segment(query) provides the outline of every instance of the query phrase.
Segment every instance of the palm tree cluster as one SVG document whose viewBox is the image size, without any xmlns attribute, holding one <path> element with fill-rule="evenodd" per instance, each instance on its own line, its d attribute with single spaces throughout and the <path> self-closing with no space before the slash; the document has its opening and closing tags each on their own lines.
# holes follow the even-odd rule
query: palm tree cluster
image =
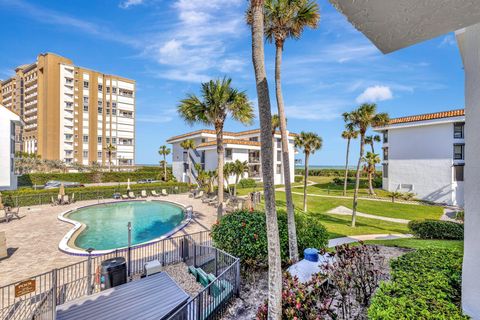
<svg viewBox="0 0 480 320">
<path fill-rule="evenodd" d="M 37 154 L 33 153 L 19 152 L 15 152 L 15 169 L 17 174 L 25 174 L 35 172 L 65 172 L 67 168 L 66 164 L 60 160 L 53 160 L 43 159 Z"/>
<path fill-rule="evenodd" d="M 237 186 L 241 178 L 243 177 L 244 173 L 248 171 L 248 162 L 246 161 L 241 161 L 237 159 L 236 161 L 226 163 L 224 167 L 224 175 L 226 180 L 226 184 L 228 187 L 228 179 L 231 175 L 235 176 L 234 188 L 233 189 L 232 195 L 235 196 L 237 195 Z M 229 187 L 229 191 L 230 193 L 230 189 Z"/>
<path fill-rule="evenodd" d="M 170 154 L 172 150 L 165 145 L 161 145 L 163 146 L 160 146 L 158 151 L 159 155 L 163 156 L 163 164 L 162 162 L 163 170 L 163 180 L 166 181 L 167 181 L 167 165 L 166 156 Z"/>
</svg>

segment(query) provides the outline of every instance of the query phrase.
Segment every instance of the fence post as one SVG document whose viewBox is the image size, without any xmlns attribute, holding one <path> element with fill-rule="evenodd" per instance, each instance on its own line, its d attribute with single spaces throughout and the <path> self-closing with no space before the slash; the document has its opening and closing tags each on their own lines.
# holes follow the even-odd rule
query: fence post
<svg viewBox="0 0 480 320">
<path fill-rule="evenodd" d="M 94 249 L 92 248 L 88 248 L 86 251 L 88 252 L 87 269 L 87 295 L 91 295 L 92 293 L 92 259 L 91 254 Z"/>
<path fill-rule="evenodd" d="M 131 226 L 131 222 L 128 222 L 128 226 L 127 224 L 128 230 L 128 249 L 127 253 L 128 265 L 127 263 L 128 269 L 128 277 L 130 280 L 131 274 L 131 232 L 132 228 Z"/>
<path fill-rule="evenodd" d="M 218 251 L 215 247 L 214 251 L 215 249 L 215 258 L 214 262 L 215 270 L 215 277 L 219 276 L 218 275 Z"/>
<path fill-rule="evenodd" d="M 193 254 L 194 258 L 193 256 L 194 260 L 193 265 L 196 269 L 197 265 L 196 260 L 197 252 L 195 242 L 193 245 Z"/>
<path fill-rule="evenodd" d="M 236 296 L 239 297 L 240 295 L 240 287 L 241 285 L 240 280 L 241 282 L 240 273 L 240 262 L 237 258 L 236 265 Z"/>
<path fill-rule="evenodd" d="M 52 319 L 55 320 L 56 320 L 56 315 L 57 297 L 57 270 L 56 268 L 52 270 Z"/>
<path fill-rule="evenodd" d="M 165 241 L 167 240 L 162 240 L 162 266 L 165 266 L 166 265 L 165 260 Z"/>
<path fill-rule="evenodd" d="M 199 320 L 203 318 L 203 314 L 204 312 L 202 306 L 202 299 L 204 290 L 202 290 L 198 295 L 198 297 L 197 302 L 198 300 L 197 306 L 197 310 L 196 315 L 197 313 L 196 319 Z"/>
</svg>

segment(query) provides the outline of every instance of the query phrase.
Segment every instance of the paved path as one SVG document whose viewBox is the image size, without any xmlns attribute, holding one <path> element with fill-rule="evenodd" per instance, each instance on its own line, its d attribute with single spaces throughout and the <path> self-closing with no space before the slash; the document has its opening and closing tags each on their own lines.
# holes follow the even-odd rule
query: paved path
<svg viewBox="0 0 480 320">
<path fill-rule="evenodd" d="M 411 238 L 414 236 L 410 234 L 371 234 L 369 235 L 360 235 L 344 237 L 332 239 L 330 239 L 328 243 L 328 247 L 333 247 L 345 244 L 353 243 L 361 241 L 372 240 L 390 240 L 407 238 Z"/>
<path fill-rule="evenodd" d="M 457 207 L 447 206 L 448 207 L 444 207 L 443 211 L 444 211 L 442 216 L 441 216 L 440 220 L 447 221 L 455 222 L 459 222 L 459 221 L 455 219 L 456 215 L 456 214 L 458 211 L 462 211 L 462 209 Z"/>
<path fill-rule="evenodd" d="M 391 222 L 405 224 L 407 224 L 411 221 L 406 219 L 393 218 L 375 215 L 363 213 L 357 211 L 356 215 L 360 217 L 364 217 L 367 218 L 381 220 Z M 346 207 L 343 206 L 339 206 L 329 211 L 328 212 L 328 213 L 340 215 L 346 215 L 351 216 L 352 214 L 352 210 Z"/>
</svg>

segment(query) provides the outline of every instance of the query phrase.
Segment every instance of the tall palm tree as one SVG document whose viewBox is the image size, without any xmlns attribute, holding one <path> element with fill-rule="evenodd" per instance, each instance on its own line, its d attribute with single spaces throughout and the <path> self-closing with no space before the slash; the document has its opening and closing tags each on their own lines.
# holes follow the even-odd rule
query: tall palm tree
<svg viewBox="0 0 480 320">
<path fill-rule="evenodd" d="M 190 157 L 190 150 L 196 149 L 195 148 L 195 142 L 191 139 L 186 139 L 181 142 L 180 145 L 185 151 L 186 149 L 187 154 L 188 172 L 187 172 L 190 184 L 193 179 L 192 178 L 192 171 Z"/>
<path fill-rule="evenodd" d="M 167 167 L 166 156 L 170 154 L 172 150 L 165 145 L 161 145 L 158 151 L 158 152 L 162 157 L 163 155 L 163 165 L 164 177 L 164 181 L 168 180 L 167 179 Z"/>
<path fill-rule="evenodd" d="M 357 131 L 359 131 L 360 139 L 360 152 L 356 172 L 356 177 L 352 215 L 352 227 L 355 227 L 356 223 L 356 212 L 358 201 L 358 193 L 360 178 L 360 170 L 361 162 L 364 156 L 365 136 L 368 129 L 372 126 L 382 126 L 388 124 L 389 118 L 388 113 L 377 113 L 376 108 L 377 110 L 376 104 L 370 104 L 366 103 L 361 105 L 358 109 L 354 110 L 348 114 L 346 120 L 350 122 Z"/>
<path fill-rule="evenodd" d="M 279 118 L 278 114 L 273 114 L 272 117 L 272 137 L 274 136 L 278 129 L 279 130 L 280 128 L 280 116 Z"/>
<path fill-rule="evenodd" d="M 381 160 L 378 155 L 379 154 L 375 154 L 372 152 L 367 152 L 363 160 L 365 163 L 363 169 L 367 174 L 369 187 L 369 194 L 371 195 L 375 195 L 375 193 L 372 182 L 373 176 L 375 175 L 376 171 L 376 165 L 381 162 Z"/>
<path fill-rule="evenodd" d="M 278 110 L 279 126 L 281 134 L 282 156 L 288 221 L 289 245 L 289 254 L 291 259 L 295 261 L 298 260 L 298 251 L 293 203 L 292 197 L 288 143 L 287 126 L 281 82 L 281 68 L 284 45 L 285 41 L 289 38 L 299 40 L 305 27 L 316 28 L 320 19 L 319 7 L 316 1 L 306 0 L 265 0 L 265 35 L 268 42 L 274 43 L 276 48 L 275 67 L 275 78 L 276 98 Z"/>
<path fill-rule="evenodd" d="M 348 173 L 348 172 L 349 151 L 351 139 L 357 139 L 358 135 L 358 131 L 354 130 L 353 126 L 351 123 L 347 123 L 346 128 L 346 130 L 342 132 L 342 138 L 347 140 L 346 160 L 345 165 L 344 185 L 343 196 L 346 196 L 347 187 Z M 348 119 L 348 113 L 344 113 L 343 115 L 344 119 Z"/>
<path fill-rule="evenodd" d="M 248 163 L 249 162 L 245 161 L 236 160 L 233 164 L 232 172 L 235 176 L 235 181 L 233 195 L 236 196 L 237 192 L 237 186 L 239 182 L 240 179 L 247 170 L 248 172 Z"/>
<path fill-rule="evenodd" d="M 254 117 L 253 108 L 245 92 L 241 92 L 231 87 L 231 78 L 224 78 L 202 83 L 201 98 L 191 94 L 181 101 L 178 107 L 178 111 L 183 118 L 190 124 L 199 122 L 205 124 L 214 126 L 216 134 L 218 166 L 218 204 L 217 214 L 219 218 L 223 215 L 223 201 L 224 179 L 223 175 L 224 157 L 223 134 L 224 124 L 228 115 L 234 119 L 244 124 L 251 124 Z"/>
<path fill-rule="evenodd" d="M 307 210 L 307 190 L 308 170 L 308 166 L 309 156 L 314 153 L 322 147 L 323 142 L 322 138 L 315 133 L 311 132 L 304 132 L 302 131 L 299 135 L 295 137 L 295 147 L 302 149 L 305 155 L 305 161 L 304 184 L 303 210 L 305 213 Z"/>
<path fill-rule="evenodd" d="M 282 313 L 282 275 L 279 233 L 276 209 L 274 184 L 273 157 L 273 140 L 271 135 L 272 129 L 272 120 L 270 100 L 267 77 L 265 67 L 264 44 L 264 0 L 250 0 L 249 10 L 247 14 L 247 22 L 251 25 L 252 43 L 252 60 L 254 69 L 260 122 L 261 144 L 262 155 L 261 159 L 267 233 L 268 255 L 268 309 L 269 319 L 281 319 Z"/>
<path fill-rule="evenodd" d="M 365 144 L 367 144 L 371 146 L 371 152 L 374 153 L 375 153 L 374 147 L 374 143 L 376 142 L 380 142 L 381 140 L 380 136 L 378 135 L 368 135 L 370 136 L 365 136 Z"/>
<path fill-rule="evenodd" d="M 103 149 L 106 151 L 108 159 L 108 169 L 110 173 L 111 171 L 111 165 L 112 161 L 111 161 L 113 153 L 116 149 L 115 145 L 109 144 Z"/>
</svg>

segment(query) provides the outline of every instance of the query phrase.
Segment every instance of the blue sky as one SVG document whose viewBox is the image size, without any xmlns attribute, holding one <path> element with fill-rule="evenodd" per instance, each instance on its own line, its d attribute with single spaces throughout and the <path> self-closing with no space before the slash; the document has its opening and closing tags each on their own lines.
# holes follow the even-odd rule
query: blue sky
<svg viewBox="0 0 480 320">
<path fill-rule="evenodd" d="M 53 52 L 70 58 L 77 65 L 137 80 L 137 96 L 136 163 L 159 163 L 157 149 L 170 136 L 199 128 L 186 125 L 175 112 L 178 101 L 188 93 L 197 93 L 201 82 L 226 75 L 232 78 L 234 86 L 245 91 L 256 106 L 256 96 L 251 58 L 250 31 L 244 22 L 244 14 L 247 4 L 247 0 L 114 0 L 106 1 L 0 0 L 0 17 L 2 33 L 2 44 L 0 52 L 0 79 L 7 78 L 18 65 L 34 61 L 38 53 Z M 361 34 L 357 31 L 325 0 L 318 0 L 321 10 L 321 21 L 318 29 L 306 31 L 300 41 L 288 40 L 285 46 L 282 78 L 289 130 L 294 132 L 305 131 L 316 131 L 324 140 L 323 148 L 312 157 L 312 165 L 335 165 L 344 163 L 345 143 L 340 137 L 344 124 L 340 115 L 365 101 L 377 103 L 380 111 L 389 113 L 391 117 L 463 108 L 463 73 L 461 61 L 453 34 L 444 35 L 421 44 L 384 56 Z M 273 88 L 274 46 L 266 43 L 266 64 L 271 88 L 272 110 L 276 110 Z M 226 124 L 226 130 L 244 130 L 249 129 L 229 119 Z M 356 157 L 358 146 L 354 143 L 351 161 Z M 258 121 L 251 127 L 258 127 Z"/>
</svg>

